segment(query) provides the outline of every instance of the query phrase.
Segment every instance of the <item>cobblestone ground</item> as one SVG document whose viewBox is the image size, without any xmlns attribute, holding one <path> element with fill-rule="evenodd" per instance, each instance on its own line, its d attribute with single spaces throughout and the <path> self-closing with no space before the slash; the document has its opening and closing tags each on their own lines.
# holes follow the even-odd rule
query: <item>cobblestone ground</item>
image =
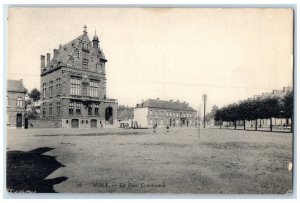
<svg viewBox="0 0 300 203">
<path fill-rule="evenodd" d="M 169 132 L 164 129 L 158 129 L 155 134 L 152 129 L 34 129 L 27 130 L 21 129 L 9 129 L 7 135 L 7 154 L 10 160 L 8 166 L 12 177 L 22 174 L 28 178 L 30 169 L 34 174 L 43 173 L 45 177 L 39 176 L 42 185 L 46 182 L 51 189 L 46 191 L 52 192 L 121 193 L 185 193 L 214 194 L 218 193 L 235 194 L 243 194 L 247 193 L 256 194 L 284 194 L 292 191 L 292 172 L 288 170 L 288 163 L 292 161 L 292 133 L 276 133 L 221 129 L 200 129 L 200 140 L 197 128 L 171 128 Z M 17 162 L 13 155 L 25 153 L 29 161 Z M 39 190 L 24 188 L 23 190 L 39 192 Z M 58 163 L 48 160 L 49 156 L 55 159 Z M 7 189 L 11 191 L 19 191 L 11 188 Z M 20 169 L 26 165 L 26 170 Z M 39 164 L 33 165 L 39 160 Z M 14 181 L 10 187 L 14 187 Z"/>
</svg>

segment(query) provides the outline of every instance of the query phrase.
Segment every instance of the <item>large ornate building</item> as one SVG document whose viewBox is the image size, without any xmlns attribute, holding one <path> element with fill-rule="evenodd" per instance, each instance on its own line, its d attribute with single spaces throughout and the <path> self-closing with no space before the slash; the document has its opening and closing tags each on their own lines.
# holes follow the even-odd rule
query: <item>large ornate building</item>
<svg viewBox="0 0 300 203">
<path fill-rule="evenodd" d="M 166 126 L 173 127 L 178 126 L 182 127 L 195 126 L 197 121 L 197 111 L 191 107 L 185 102 L 174 101 L 170 100 L 170 101 L 161 100 L 159 98 L 155 99 L 149 99 L 145 101 L 140 104 L 138 104 L 134 110 L 134 120 L 139 127 L 146 128 L 152 128 L 154 125 L 158 127 L 162 126 Z"/>
<path fill-rule="evenodd" d="M 7 105 L 6 118 L 7 118 L 6 123 L 7 127 L 14 127 L 23 128 L 25 123 L 25 112 L 26 114 L 25 107 L 25 95 L 27 91 L 23 84 L 23 80 L 19 80 L 8 80 L 7 83 L 7 90 L 6 107 Z"/>
<path fill-rule="evenodd" d="M 59 45 L 59 49 L 54 49 L 53 58 L 50 57 L 50 53 L 47 53 L 46 60 L 44 55 L 41 56 L 41 88 L 42 92 L 41 99 L 41 117 L 45 120 L 56 122 L 58 127 L 74 128 L 81 127 L 102 127 L 105 125 L 110 125 L 117 124 L 117 100 L 106 98 L 106 80 L 105 65 L 107 61 L 100 47 L 98 35 L 97 37 L 96 33 L 91 42 L 88 36 L 86 26 L 84 26 L 83 34 L 64 45 Z"/>
</svg>

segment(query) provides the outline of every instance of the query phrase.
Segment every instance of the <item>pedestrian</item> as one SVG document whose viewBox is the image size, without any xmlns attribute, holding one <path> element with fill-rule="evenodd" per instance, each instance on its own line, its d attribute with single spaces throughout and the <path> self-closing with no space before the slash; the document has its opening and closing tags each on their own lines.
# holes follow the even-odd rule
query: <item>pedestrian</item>
<svg viewBox="0 0 300 203">
<path fill-rule="evenodd" d="M 166 128 L 167 130 L 167 134 L 169 131 L 169 125 L 167 125 Z"/>
<path fill-rule="evenodd" d="M 156 133 L 156 125 L 154 123 L 153 128 L 153 132 Z"/>
</svg>

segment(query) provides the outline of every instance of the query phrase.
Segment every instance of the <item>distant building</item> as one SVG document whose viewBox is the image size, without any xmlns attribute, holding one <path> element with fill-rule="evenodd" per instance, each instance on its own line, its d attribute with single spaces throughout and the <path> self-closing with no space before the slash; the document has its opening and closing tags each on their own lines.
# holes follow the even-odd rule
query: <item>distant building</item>
<svg viewBox="0 0 300 203">
<path fill-rule="evenodd" d="M 126 109 L 122 111 L 121 110 L 120 114 L 118 114 L 119 127 L 123 128 L 126 127 L 130 127 L 132 128 L 134 124 L 133 119 L 134 115 L 133 114 L 133 109 Z"/>
<path fill-rule="evenodd" d="M 260 99 L 271 98 L 283 98 L 289 93 L 293 91 L 293 88 L 288 86 L 289 87 L 283 87 L 282 90 L 272 90 L 272 92 L 264 93 L 263 93 L 260 95 L 255 95 L 254 94 L 253 99 L 257 99 L 262 98 Z M 272 125 L 277 126 L 283 126 L 284 124 L 288 126 L 290 126 L 291 122 L 291 119 L 276 118 L 272 118 Z M 258 119 L 258 122 L 260 126 L 264 126 L 268 127 L 270 124 L 270 119 Z M 246 121 L 246 125 L 253 126 L 254 124 L 254 122 L 250 121 Z"/>
<path fill-rule="evenodd" d="M 105 65 L 107 61 L 102 50 L 100 48 L 99 39 L 96 34 L 91 42 L 88 36 L 86 26 L 85 26 L 82 35 L 63 45 L 59 45 L 59 49 L 54 49 L 54 57 L 50 60 L 50 53 L 48 53 L 45 62 L 45 56 L 41 55 L 41 120 L 46 120 L 44 127 L 48 127 L 47 123 L 55 122 L 57 127 L 74 128 L 78 128 L 101 127 L 107 125 L 117 125 L 117 99 L 108 99 L 106 96 L 106 76 Z"/>
<path fill-rule="evenodd" d="M 19 80 L 9 80 L 7 81 L 7 85 L 6 110 L 6 119 L 7 117 L 6 123 L 7 127 L 16 127 L 20 128 L 24 127 L 25 121 L 25 112 L 26 114 L 25 105 L 25 95 L 27 91 L 23 84 L 23 80 Z"/>
<path fill-rule="evenodd" d="M 197 111 L 188 105 L 188 103 L 176 101 L 166 101 L 158 99 L 149 99 L 139 105 L 138 103 L 134 111 L 134 121 L 136 121 L 139 127 L 148 127 L 152 128 L 154 125 L 158 127 L 163 126 L 168 126 L 172 127 L 179 126 L 195 126 L 197 119 Z"/>
<path fill-rule="evenodd" d="M 272 92 L 268 93 L 262 93 L 261 97 L 260 95 L 255 95 L 254 98 L 270 98 L 270 97 L 272 98 L 277 97 L 282 98 L 288 93 L 293 91 L 293 88 L 288 86 L 289 87 L 283 87 L 283 89 L 281 90 L 273 90 Z"/>
</svg>

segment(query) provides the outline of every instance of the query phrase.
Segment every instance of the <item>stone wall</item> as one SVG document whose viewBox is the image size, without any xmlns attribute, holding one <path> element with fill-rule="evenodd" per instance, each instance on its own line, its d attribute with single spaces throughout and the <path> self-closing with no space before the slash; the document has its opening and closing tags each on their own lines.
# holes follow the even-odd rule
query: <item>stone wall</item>
<svg viewBox="0 0 300 203">
<path fill-rule="evenodd" d="M 62 122 L 61 118 L 60 120 L 41 120 L 43 119 L 37 120 L 33 120 L 29 119 L 28 122 L 28 128 L 61 128 L 62 126 Z"/>
</svg>

